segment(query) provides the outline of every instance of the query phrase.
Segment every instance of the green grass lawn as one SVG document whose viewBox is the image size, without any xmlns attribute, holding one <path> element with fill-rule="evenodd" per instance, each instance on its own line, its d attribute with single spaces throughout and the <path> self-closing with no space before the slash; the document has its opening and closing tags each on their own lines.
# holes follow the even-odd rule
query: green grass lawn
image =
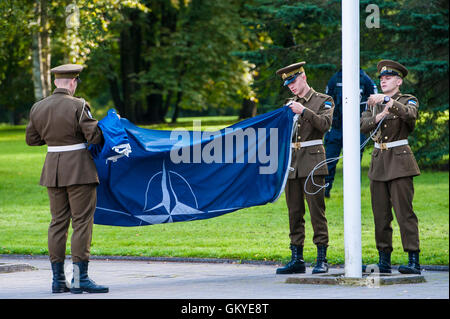
<svg viewBox="0 0 450 319">
<path fill-rule="evenodd" d="M 95 255 L 174 256 L 181 257 L 200 257 L 287 261 L 290 257 L 288 230 L 288 216 L 284 193 L 276 203 L 245 209 L 211 219 L 197 221 L 126 228 L 95 225 L 92 242 L 91 253 Z M 25 126 L 0 126 L 0 226 L 0 254 L 47 254 L 47 232 L 50 216 L 46 189 L 38 185 L 42 165 L 45 157 L 46 147 L 27 147 L 24 138 Z M 419 220 L 422 264 L 448 265 L 449 257 L 449 172 L 422 171 L 422 175 L 415 178 L 415 189 L 414 208 Z M 333 264 L 344 264 L 342 161 L 339 161 L 335 185 L 332 192 L 332 197 L 326 201 L 330 237 L 329 262 Z M 370 203 L 369 181 L 367 175 L 371 149 L 367 149 L 363 158 L 361 206 L 362 216 L 362 252 L 364 262 L 370 263 L 378 261 L 374 238 L 374 226 Z M 392 257 L 393 264 L 407 263 L 407 256 L 402 250 L 398 225 L 394 218 L 394 251 Z M 313 262 L 316 255 L 315 247 L 312 242 L 312 226 L 307 212 L 306 219 L 305 261 Z M 202 119 L 202 130 L 217 130 L 236 121 L 236 117 Z M 192 130 L 192 118 L 180 120 L 178 125 Z M 172 129 L 177 125 L 156 125 L 147 127 L 155 129 Z M 67 252 L 70 255 L 70 239 Z"/>
</svg>

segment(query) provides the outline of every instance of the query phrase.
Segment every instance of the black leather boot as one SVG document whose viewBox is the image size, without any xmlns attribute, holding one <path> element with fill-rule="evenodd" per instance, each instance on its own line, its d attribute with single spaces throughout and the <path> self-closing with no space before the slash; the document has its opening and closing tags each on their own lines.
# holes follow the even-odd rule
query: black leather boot
<svg viewBox="0 0 450 319">
<path fill-rule="evenodd" d="M 399 272 L 403 274 L 421 274 L 420 266 L 419 261 L 419 252 L 408 252 L 408 254 L 409 260 L 408 265 L 401 265 L 398 269 Z"/>
<path fill-rule="evenodd" d="M 318 245 L 317 248 L 317 262 L 315 266 L 312 271 L 312 274 L 327 273 L 329 268 L 327 262 L 326 256 L 327 246 L 322 246 Z"/>
<path fill-rule="evenodd" d="M 110 291 L 108 287 L 98 285 L 92 280 L 88 276 L 88 261 L 81 262 L 73 262 L 73 276 L 72 283 L 70 291 L 75 294 L 79 294 L 84 291 L 90 293 L 106 293 Z"/>
<path fill-rule="evenodd" d="M 303 246 L 290 245 L 290 248 L 292 252 L 291 261 L 288 263 L 283 267 L 276 270 L 276 274 L 288 274 L 301 273 L 305 273 L 306 269 L 305 263 L 303 259 Z"/>
<path fill-rule="evenodd" d="M 373 273 L 377 272 L 380 273 L 390 273 L 392 272 L 391 267 L 391 253 L 387 253 L 382 251 L 379 251 L 379 260 L 378 264 L 375 265 L 378 267 L 370 267 L 370 272 Z M 363 273 L 367 272 L 369 267 L 367 265 L 363 265 L 362 270 Z"/>
<path fill-rule="evenodd" d="M 52 270 L 53 274 L 52 287 L 52 293 L 60 293 L 69 292 L 70 290 L 67 286 L 66 284 L 66 280 L 64 270 L 64 262 L 58 262 L 54 263 L 51 263 Z"/>
</svg>

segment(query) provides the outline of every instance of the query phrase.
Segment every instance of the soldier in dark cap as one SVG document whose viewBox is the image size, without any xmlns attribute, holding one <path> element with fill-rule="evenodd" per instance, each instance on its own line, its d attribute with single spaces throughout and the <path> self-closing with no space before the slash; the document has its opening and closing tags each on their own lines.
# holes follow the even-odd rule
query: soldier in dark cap
<svg viewBox="0 0 450 319">
<path fill-rule="evenodd" d="M 37 146 L 47 144 L 47 153 L 40 180 L 40 185 L 47 187 L 52 217 L 48 232 L 48 243 L 49 255 L 53 273 L 52 293 L 68 292 L 64 270 L 64 264 L 69 224 L 71 219 L 73 231 L 71 242 L 71 252 L 74 270 L 74 275 L 70 291 L 74 293 L 91 292 L 109 292 L 107 287 L 96 285 L 87 275 L 93 224 L 93 218 L 96 205 L 96 188 L 99 182 L 96 167 L 90 153 L 87 149 L 87 145 L 101 143 L 103 139 L 102 132 L 91 114 L 89 105 L 81 98 L 77 98 L 73 96 L 80 80 L 79 74 L 84 67 L 74 64 L 66 64 L 51 69 L 51 73 L 55 76 L 54 83 L 56 87 L 53 94 L 34 104 L 30 112 L 30 120 L 26 129 L 26 141 L 29 146 Z"/>
<path fill-rule="evenodd" d="M 335 105 L 333 116 L 332 126 L 325 136 L 324 140 L 327 159 L 338 158 L 343 148 L 343 125 L 342 100 L 343 96 L 342 77 L 342 69 L 341 69 L 333 75 L 329 81 L 326 88 L 325 94 L 329 95 L 333 98 Z M 373 81 L 361 68 L 360 70 L 360 114 L 365 110 L 366 102 L 369 96 L 370 95 L 378 93 L 376 84 Z M 338 159 L 328 163 L 329 174 L 324 178 L 327 185 L 325 192 L 325 197 L 329 198 L 332 187 L 335 179 L 336 167 L 338 163 Z M 365 135 L 361 133 L 360 136 L 360 143 L 362 144 L 366 139 Z M 362 159 L 364 148 L 360 149 L 360 159 Z"/>
<path fill-rule="evenodd" d="M 393 219 L 392 208 L 393 208 L 400 228 L 401 238 L 404 251 L 408 253 L 410 263 L 399 267 L 399 272 L 407 274 L 420 274 L 419 253 L 419 239 L 418 220 L 413 210 L 412 204 L 414 192 L 413 177 L 419 175 L 420 171 L 414 156 L 408 143 L 408 137 L 414 129 L 418 113 L 419 103 L 417 98 L 409 94 L 400 93 L 400 88 L 408 72 L 407 68 L 397 62 L 390 60 L 382 60 L 377 65 L 382 93 L 369 96 L 367 109 L 363 113 L 360 121 L 361 133 L 369 133 L 379 127 L 373 138 L 375 142 L 369 173 L 372 208 L 374 217 L 376 246 L 379 253 L 379 259 L 378 268 L 381 273 L 391 273 L 392 231 L 391 223 Z"/>
<path fill-rule="evenodd" d="M 277 269 L 276 274 L 304 273 L 306 269 L 303 257 L 303 250 L 305 235 L 305 198 L 308 204 L 314 233 L 313 242 L 317 247 L 317 262 L 311 273 L 328 273 L 328 266 L 326 256 L 328 244 L 328 228 L 325 212 L 324 189 L 313 185 L 310 178 L 306 186 L 306 193 L 304 189 L 307 177 L 318 163 L 325 160 L 325 150 L 323 144 L 323 136 L 329 130 L 332 120 L 334 105 L 333 99 L 327 95 L 317 92 L 308 85 L 304 68 L 305 62 L 300 62 L 280 69 L 276 73 L 284 80 L 284 86 L 288 86 L 294 97 L 288 101 L 293 112 L 299 115 L 292 143 L 292 156 L 291 163 L 292 169 L 289 173 L 285 191 L 289 214 L 290 234 L 290 248 L 292 252 L 291 261 L 283 267 Z M 314 182 L 319 185 L 325 185 L 324 177 L 328 174 L 327 166 L 323 166 L 314 173 Z"/>
</svg>

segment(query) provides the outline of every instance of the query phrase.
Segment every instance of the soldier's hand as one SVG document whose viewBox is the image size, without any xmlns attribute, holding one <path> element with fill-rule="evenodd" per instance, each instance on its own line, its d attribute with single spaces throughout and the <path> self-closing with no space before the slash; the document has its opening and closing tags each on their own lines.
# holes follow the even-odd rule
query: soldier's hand
<svg viewBox="0 0 450 319">
<path fill-rule="evenodd" d="M 389 107 L 390 106 L 386 105 L 381 113 L 377 114 L 375 120 L 376 124 L 377 123 L 389 113 Z"/>
<path fill-rule="evenodd" d="M 297 114 L 301 114 L 305 108 L 302 104 L 298 102 L 292 101 L 289 106 L 293 112 Z"/>
<path fill-rule="evenodd" d="M 368 105 L 372 106 L 378 103 L 382 103 L 385 95 L 383 94 L 373 94 L 369 96 L 368 101 L 367 100 Z"/>
</svg>

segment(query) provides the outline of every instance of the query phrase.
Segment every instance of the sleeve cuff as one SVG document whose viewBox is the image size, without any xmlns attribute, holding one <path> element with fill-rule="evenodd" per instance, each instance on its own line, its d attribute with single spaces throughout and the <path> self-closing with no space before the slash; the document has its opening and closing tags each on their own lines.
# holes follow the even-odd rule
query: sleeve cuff
<svg viewBox="0 0 450 319">
<path fill-rule="evenodd" d="M 365 126 L 367 130 L 367 132 L 371 131 L 377 127 L 378 123 L 376 123 L 376 115 L 365 119 Z"/>
</svg>

